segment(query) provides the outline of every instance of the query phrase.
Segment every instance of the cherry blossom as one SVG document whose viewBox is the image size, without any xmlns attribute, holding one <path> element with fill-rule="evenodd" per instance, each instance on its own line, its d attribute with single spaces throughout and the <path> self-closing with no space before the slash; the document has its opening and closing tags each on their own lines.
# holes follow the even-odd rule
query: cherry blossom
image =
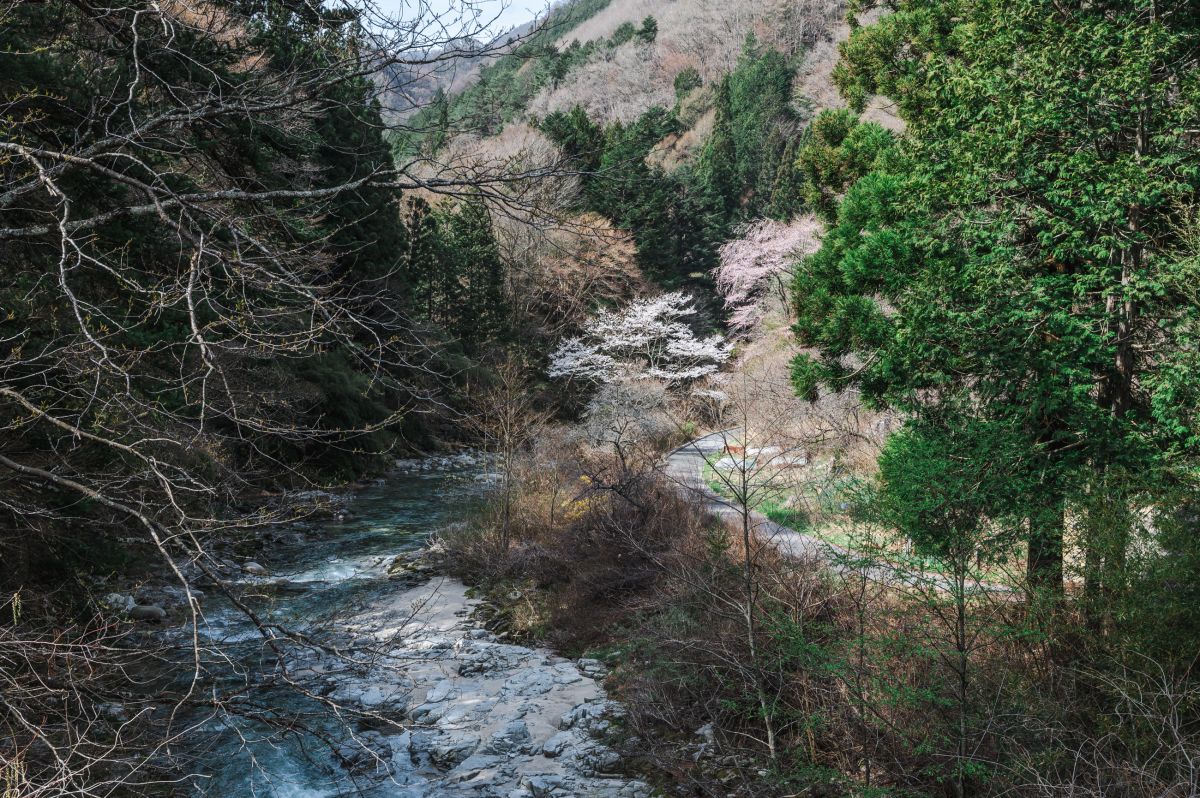
<svg viewBox="0 0 1200 798">
<path fill-rule="evenodd" d="M 696 314 L 691 299 L 681 292 L 671 292 L 652 298 L 636 300 L 618 311 L 601 310 L 589 323 L 581 336 L 563 340 L 551 357 L 548 373 L 551 377 L 579 378 L 608 383 L 627 378 L 649 377 L 671 384 L 689 382 L 715 372 L 730 355 L 731 347 L 720 334 L 699 338 L 683 320 Z"/>
<path fill-rule="evenodd" d="M 719 250 L 720 264 L 713 272 L 717 287 L 724 299 L 726 308 L 730 311 L 729 324 L 735 330 L 744 332 L 754 327 L 761 319 L 772 294 L 785 300 L 786 277 L 792 264 L 802 257 L 816 251 L 819 245 L 820 222 L 813 216 L 803 216 L 786 223 L 769 220 L 761 220 L 742 227 L 740 237 L 725 244 Z"/>
</svg>

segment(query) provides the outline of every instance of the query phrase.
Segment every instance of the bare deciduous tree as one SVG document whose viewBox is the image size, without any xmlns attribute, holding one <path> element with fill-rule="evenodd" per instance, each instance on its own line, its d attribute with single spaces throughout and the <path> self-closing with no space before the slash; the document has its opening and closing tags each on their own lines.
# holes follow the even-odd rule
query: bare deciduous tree
<svg viewBox="0 0 1200 798">
<path fill-rule="evenodd" d="M 72 541 L 155 550 L 185 596 L 183 604 L 193 633 L 202 621 L 193 581 L 205 577 L 249 615 L 273 648 L 293 633 L 254 614 L 229 587 L 208 547 L 209 540 L 294 517 L 305 508 L 256 497 L 261 486 L 303 485 L 311 476 L 304 460 L 336 449 L 353 453 L 425 398 L 426 387 L 445 372 L 421 327 L 406 316 L 401 277 L 386 250 L 367 265 L 365 252 L 380 241 L 364 224 L 391 225 L 401 191 L 480 195 L 501 205 L 519 205 L 535 180 L 558 169 L 554 163 L 512 171 L 500 163 L 459 166 L 424 155 L 394 164 L 374 104 L 380 91 L 416 106 L 428 99 L 418 89 L 468 55 L 476 61 L 504 53 L 514 42 L 496 39 L 492 16 L 468 0 L 438 12 L 422 3 L 389 16 L 372 0 L 325 3 L 228 3 L 217 0 L 24 2 L 0 1 L 0 174 L 0 527 L 0 578 L 16 581 L 35 549 Z M 130 685 L 129 664 L 145 655 L 125 648 L 118 630 L 89 628 L 69 643 L 36 626 L 48 615 L 14 610 L 24 590 L 7 604 L 13 612 L 0 644 L 5 689 L 0 704 L 0 785 L 19 794 L 109 794 L 117 784 L 142 780 L 148 755 L 181 731 L 169 724 L 135 741 L 95 722 L 94 704 Z M 343 420 L 325 403 L 320 367 L 337 357 L 353 396 L 378 403 L 378 417 Z M 191 685 L 162 699 L 194 703 L 207 670 L 195 637 Z M 82 674 L 93 671 L 101 688 L 92 692 Z M 43 678 L 59 668 L 69 676 Z"/>
<path fill-rule="evenodd" d="M 529 384 L 532 370 L 524 360 L 512 353 L 506 353 L 490 370 L 490 379 L 477 387 L 468 387 L 467 395 L 473 411 L 463 417 L 467 427 L 483 440 L 486 450 L 494 455 L 501 482 L 500 489 L 501 518 L 500 523 L 500 545 L 505 552 L 509 548 L 511 529 L 511 509 L 515 487 L 514 476 L 518 455 L 529 446 L 550 416 L 550 412 L 538 406 Z"/>
</svg>

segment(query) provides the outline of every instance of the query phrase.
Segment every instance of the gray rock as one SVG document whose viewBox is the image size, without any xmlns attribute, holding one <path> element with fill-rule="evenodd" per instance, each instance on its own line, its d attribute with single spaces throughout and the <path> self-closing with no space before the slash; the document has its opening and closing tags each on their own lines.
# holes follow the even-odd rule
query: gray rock
<svg viewBox="0 0 1200 798">
<path fill-rule="evenodd" d="M 563 784 L 563 777 L 556 775 L 548 774 L 546 775 L 537 775 L 529 777 L 526 781 L 524 786 L 528 789 L 533 798 L 552 798 L 555 792 L 561 788 Z"/>
<path fill-rule="evenodd" d="M 451 769 L 463 761 L 475 751 L 479 744 L 479 738 L 467 732 L 451 732 L 441 734 L 436 737 L 429 749 L 429 758 L 436 765 L 444 769 Z"/>
<path fill-rule="evenodd" d="M 410 733 L 408 740 L 408 751 L 411 759 L 414 764 L 420 766 L 425 764 L 429 761 L 431 752 L 435 741 L 435 737 L 432 733 L 420 731 Z"/>
<path fill-rule="evenodd" d="M 560 731 L 549 738 L 543 745 L 542 751 L 543 755 L 549 758 L 558 757 L 575 742 L 575 737 L 570 731 Z"/>
<path fill-rule="evenodd" d="M 260 564 L 254 561 L 249 561 L 240 566 L 245 573 L 255 576 L 263 576 L 267 574 L 267 569 Z"/>
<path fill-rule="evenodd" d="M 610 709 L 607 701 L 594 701 L 578 705 L 562 715 L 558 727 L 563 730 L 575 727 L 590 728 Z"/>
<path fill-rule="evenodd" d="M 358 697 L 359 703 L 366 707 L 378 707 L 385 704 L 394 703 L 404 697 L 393 687 L 386 684 L 368 686 Z"/>
<path fill-rule="evenodd" d="M 548 668 L 540 667 L 525 670 L 508 680 L 505 686 L 505 690 L 520 696 L 535 696 L 542 695 L 554 688 L 556 672 Z"/>
<path fill-rule="evenodd" d="M 471 782 L 471 786 L 476 788 L 510 778 L 510 774 L 502 769 L 502 763 L 506 762 L 506 757 L 474 753 L 466 758 L 454 769 L 450 775 L 455 782 Z"/>
<path fill-rule="evenodd" d="M 430 724 L 438 722 L 447 714 L 451 707 L 446 703 L 423 703 L 410 710 L 409 715 L 414 721 L 419 723 Z"/>
<path fill-rule="evenodd" d="M 135 620 L 152 621 L 163 621 L 166 617 L 166 612 L 161 606 L 151 604 L 149 605 L 135 605 L 128 611 L 129 617 Z"/>
<path fill-rule="evenodd" d="M 114 592 L 110 593 L 103 597 L 102 602 L 105 606 L 118 611 L 127 612 L 133 609 L 136 605 L 136 601 L 130 596 Z"/>
<path fill-rule="evenodd" d="M 441 728 L 462 728 L 467 725 L 477 725 L 494 709 L 500 699 L 493 697 L 489 697 L 468 702 L 444 702 L 438 706 L 445 707 L 444 714 L 441 714 L 437 722 Z"/>
<path fill-rule="evenodd" d="M 601 679 L 605 677 L 608 671 L 605 665 L 598 660 L 589 658 L 582 658 L 577 661 L 578 670 L 585 676 L 595 679 Z"/>
<path fill-rule="evenodd" d="M 610 772 L 620 764 L 620 756 L 614 750 L 602 745 L 596 745 L 589 749 L 583 758 L 588 770 L 594 773 Z"/>
<path fill-rule="evenodd" d="M 531 744 L 532 739 L 526 723 L 521 719 L 511 721 L 501 730 L 493 734 L 489 740 L 487 750 L 494 753 L 514 753 L 528 750 Z"/>
<path fill-rule="evenodd" d="M 390 772 L 391 768 L 390 762 L 393 752 L 391 745 L 381 733 L 376 731 L 366 731 L 356 735 L 357 739 L 348 740 L 336 748 L 335 753 L 343 765 L 354 770 L 365 771 Z"/>
<path fill-rule="evenodd" d="M 425 703 L 438 703 L 457 696 L 460 692 L 455 686 L 452 680 L 448 679 L 444 679 L 436 684 L 433 688 L 428 691 L 425 699 Z"/>
</svg>

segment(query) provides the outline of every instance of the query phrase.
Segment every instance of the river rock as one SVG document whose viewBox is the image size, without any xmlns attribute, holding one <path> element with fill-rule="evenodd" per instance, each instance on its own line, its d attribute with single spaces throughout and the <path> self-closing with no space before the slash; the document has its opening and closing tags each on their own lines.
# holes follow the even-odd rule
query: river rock
<svg viewBox="0 0 1200 798">
<path fill-rule="evenodd" d="M 448 775 L 448 779 L 455 782 L 476 790 L 483 789 L 505 780 L 512 778 L 512 769 L 506 765 L 508 757 L 497 755 L 474 753 L 457 765 Z"/>
<path fill-rule="evenodd" d="M 460 763 L 473 753 L 478 746 L 480 741 L 478 737 L 468 732 L 462 731 L 443 733 L 435 737 L 428 751 L 430 760 L 434 764 L 444 769 L 452 768 Z"/>
<path fill-rule="evenodd" d="M 564 730 L 578 726 L 585 729 L 592 727 L 598 722 L 609 708 L 608 701 L 593 701 L 578 705 L 562 715 L 559 722 L 559 729 Z"/>
<path fill-rule="evenodd" d="M 556 682 L 555 678 L 557 674 L 551 669 L 545 667 L 528 669 L 510 678 L 503 689 L 521 696 L 531 696 L 542 695 L 554 688 Z"/>
<path fill-rule="evenodd" d="M 161 607 L 153 604 L 147 605 L 134 605 L 128 612 L 129 617 L 135 620 L 152 621 L 159 622 L 165 619 L 167 615 L 165 610 Z"/>
<path fill-rule="evenodd" d="M 606 676 L 608 671 L 606 666 L 597 659 L 587 658 L 581 658 L 576 663 L 580 673 L 590 678 L 597 679 L 602 679 Z"/>
<path fill-rule="evenodd" d="M 427 693 L 425 699 L 425 703 L 439 703 L 457 694 L 453 680 L 448 679 L 443 679 L 435 684 Z"/>
<path fill-rule="evenodd" d="M 526 781 L 524 786 L 528 789 L 533 798 L 553 798 L 562 789 L 564 780 L 560 775 L 537 775 L 529 777 Z"/>
<path fill-rule="evenodd" d="M 583 677 L 575 665 L 570 662 L 565 662 L 554 665 L 554 683 L 561 685 L 572 684 L 583 680 Z"/>
<path fill-rule="evenodd" d="M 246 573 L 255 576 L 265 576 L 267 573 L 267 569 L 262 565 L 254 561 L 248 561 L 241 566 L 241 569 Z"/>
<path fill-rule="evenodd" d="M 489 740 L 487 750 L 493 753 L 508 753 L 525 752 L 529 750 L 532 739 L 528 727 L 524 721 L 519 719 L 508 722 L 503 729 L 493 734 Z"/>
<path fill-rule="evenodd" d="M 560 756 L 568 747 L 576 744 L 576 735 L 569 731 L 560 731 L 549 738 L 544 744 L 542 748 L 542 752 L 545 757 L 551 758 Z"/>
<path fill-rule="evenodd" d="M 335 752 L 337 757 L 346 767 L 356 770 L 384 773 L 391 771 L 390 761 L 393 754 L 391 745 L 382 734 L 376 731 L 366 731 L 358 734 L 355 739 L 348 740 L 337 748 Z"/>
<path fill-rule="evenodd" d="M 112 609 L 122 612 L 128 612 L 136 606 L 136 601 L 130 596 L 114 592 L 108 594 L 102 599 L 102 603 Z"/>
<path fill-rule="evenodd" d="M 314 677 L 312 690 L 333 683 L 333 699 L 371 709 L 387 718 L 393 706 L 399 723 L 402 706 L 409 729 L 382 739 L 393 750 L 391 772 L 380 771 L 375 754 L 386 760 L 386 750 L 367 737 L 366 754 L 359 733 L 358 749 L 340 749 L 340 761 L 354 774 L 382 787 L 384 777 L 390 779 L 385 794 L 399 798 L 533 798 L 534 794 L 554 798 L 644 798 L 651 793 L 642 781 L 610 775 L 618 760 L 616 753 L 594 736 L 620 708 L 606 699 L 602 686 L 574 662 L 561 660 L 547 651 L 505 643 L 480 633 L 468 612 L 475 604 L 461 583 L 436 578 L 422 585 L 390 592 L 387 597 L 344 619 L 340 628 L 349 641 L 373 641 L 372 648 L 389 654 L 378 664 L 348 667 L 334 655 L 296 655 L 289 660 L 295 667 L 326 672 Z"/>
<path fill-rule="evenodd" d="M 421 704 L 409 710 L 409 716 L 413 721 L 423 724 L 435 724 L 443 718 L 450 709 L 450 705 L 445 703 L 437 702 L 439 703 L 427 703 Z"/>
</svg>

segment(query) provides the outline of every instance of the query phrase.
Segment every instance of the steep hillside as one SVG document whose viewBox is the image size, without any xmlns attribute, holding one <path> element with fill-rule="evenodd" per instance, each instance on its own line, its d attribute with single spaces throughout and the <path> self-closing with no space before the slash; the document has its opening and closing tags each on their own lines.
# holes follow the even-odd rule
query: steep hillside
<svg viewBox="0 0 1200 798">
<path fill-rule="evenodd" d="M 636 238 L 640 265 L 648 277 L 667 285 L 702 279 L 716 264 L 716 247 L 736 234 L 737 225 L 767 215 L 783 220 L 799 211 L 795 158 L 808 122 L 823 109 L 843 105 L 830 81 L 839 43 L 848 33 L 843 0 L 713 2 L 709 0 L 679 0 L 666 4 L 637 0 L 576 0 L 553 9 L 544 26 L 500 58 L 482 67 L 473 83 L 455 94 L 439 95 L 413 119 L 418 133 L 396 138 L 396 151 L 420 157 L 430 181 L 449 173 L 518 168 L 581 173 L 577 193 L 539 191 L 539 207 L 531 209 L 527 197 L 492 197 L 506 207 L 502 215 L 537 218 L 539 222 L 572 220 L 579 211 L 597 213 Z"/>
<path fill-rule="evenodd" d="M 671 106 L 676 100 L 675 80 L 684 70 L 695 69 L 705 85 L 717 80 L 735 67 L 747 35 L 752 33 L 761 44 L 802 60 L 809 51 L 821 59 L 820 65 L 813 64 L 810 71 L 828 76 L 836 59 L 835 35 L 845 35 L 843 0 L 802 0 L 788 3 L 781 0 L 742 0 L 726 3 L 709 0 L 677 0 L 667 3 L 644 0 L 616 0 L 583 24 L 559 37 L 558 46 L 610 37 L 622 26 L 652 17 L 657 21 L 657 37 L 650 43 L 634 40 L 601 55 L 573 73 L 556 89 L 541 93 L 530 105 L 532 113 L 543 114 L 581 103 L 593 117 L 603 121 L 630 121 L 654 105 Z M 835 102 L 826 90 L 820 99 Z"/>
</svg>

